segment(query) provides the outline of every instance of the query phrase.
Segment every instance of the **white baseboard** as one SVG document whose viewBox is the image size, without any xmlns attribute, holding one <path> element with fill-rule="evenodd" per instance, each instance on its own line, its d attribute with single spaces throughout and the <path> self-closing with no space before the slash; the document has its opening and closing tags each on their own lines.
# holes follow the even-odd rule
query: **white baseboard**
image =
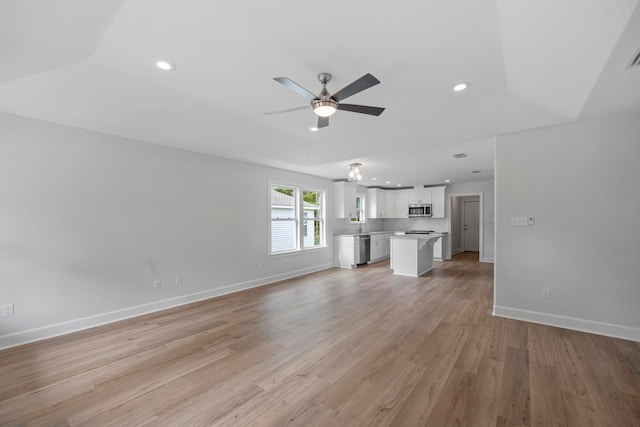
<svg viewBox="0 0 640 427">
<path fill-rule="evenodd" d="M 222 287 L 180 296 L 99 314 L 8 334 L 0 336 L 0 350 L 66 334 L 154 312 L 199 301 L 233 293 L 274 283 L 280 281 L 328 269 L 334 266 L 330 263 L 319 265 L 253 280 L 229 285 Z"/>
<path fill-rule="evenodd" d="M 483 257 L 481 261 L 481 262 L 488 263 L 494 263 L 494 259 L 490 257 Z"/>
<path fill-rule="evenodd" d="M 606 336 L 640 342 L 640 328 L 637 328 L 621 325 L 599 322 L 583 319 L 532 311 L 499 306 L 494 306 L 493 315 L 496 316 L 535 323 Z"/>
<path fill-rule="evenodd" d="M 451 254 L 451 256 L 453 256 L 459 253 L 463 252 L 462 249 L 458 248 L 458 249 L 453 250 Z"/>
</svg>

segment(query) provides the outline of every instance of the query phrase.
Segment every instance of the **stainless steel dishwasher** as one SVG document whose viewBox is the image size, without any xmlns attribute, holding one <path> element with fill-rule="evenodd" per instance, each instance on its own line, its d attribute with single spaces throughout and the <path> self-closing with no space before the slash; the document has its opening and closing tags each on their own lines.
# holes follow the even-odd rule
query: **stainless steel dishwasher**
<svg viewBox="0 0 640 427">
<path fill-rule="evenodd" d="M 359 249 L 357 255 L 356 264 L 366 264 L 370 259 L 370 235 L 363 235 L 358 237 L 358 247 Z"/>
</svg>

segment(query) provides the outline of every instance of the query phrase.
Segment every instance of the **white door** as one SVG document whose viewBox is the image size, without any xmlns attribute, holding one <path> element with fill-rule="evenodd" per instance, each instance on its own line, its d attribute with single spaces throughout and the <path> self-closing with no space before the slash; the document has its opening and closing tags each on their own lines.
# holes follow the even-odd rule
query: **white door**
<svg viewBox="0 0 640 427">
<path fill-rule="evenodd" d="M 463 250 L 471 252 L 479 252 L 479 201 L 464 201 L 463 214 L 464 227 L 463 238 Z"/>
</svg>

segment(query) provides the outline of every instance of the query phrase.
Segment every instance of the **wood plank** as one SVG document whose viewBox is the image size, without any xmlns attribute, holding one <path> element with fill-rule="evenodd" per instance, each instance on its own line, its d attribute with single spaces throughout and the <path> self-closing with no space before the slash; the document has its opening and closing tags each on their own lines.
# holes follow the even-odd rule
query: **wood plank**
<svg viewBox="0 0 640 427">
<path fill-rule="evenodd" d="M 525 425 L 531 425 L 531 421 L 529 365 L 528 352 L 508 347 L 505 350 L 503 375 L 499 397 L 498 414 L 508 420 Z"/>
</svg>

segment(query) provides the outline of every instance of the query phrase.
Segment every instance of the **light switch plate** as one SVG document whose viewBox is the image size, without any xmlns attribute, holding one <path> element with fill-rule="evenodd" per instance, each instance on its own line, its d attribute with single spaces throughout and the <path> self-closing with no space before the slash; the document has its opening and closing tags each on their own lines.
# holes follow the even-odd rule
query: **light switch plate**
<svg viewBox="0 0 640 427">
<path fill-rule="evenodd" d="M 527 217 L 511 217 L 511 225 L 515 227 L 526 227 L 527 225 Z"/>
<path fill-rule="evenodd" d="M 534 216 L 529 216 L 528 215 L 527 220 L 528 225 L 534 225 L 535 223 L 535 221 Z"/>
</svg>

